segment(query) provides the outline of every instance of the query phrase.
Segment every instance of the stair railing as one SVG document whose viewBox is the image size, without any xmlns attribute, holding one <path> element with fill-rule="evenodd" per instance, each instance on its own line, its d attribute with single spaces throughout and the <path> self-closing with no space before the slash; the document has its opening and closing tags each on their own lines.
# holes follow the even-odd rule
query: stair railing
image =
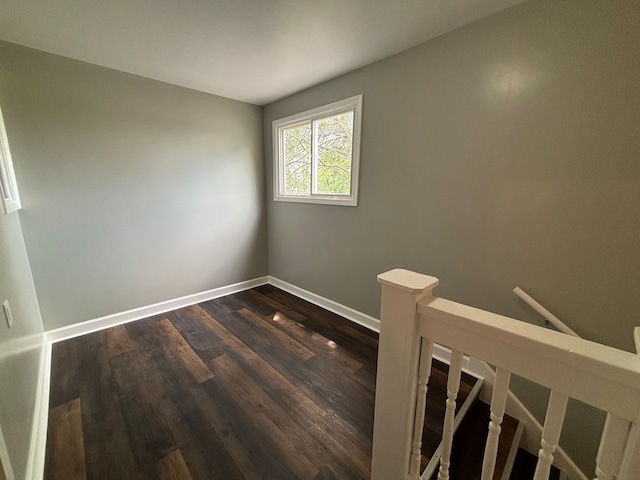
<svg viewBox="0 0 640 480">
<path fill-rule="evenodd" d="M 624 449 L 619 445 L 615 448 L 610 447 L 625 442 L 630 428 L 630 422 L 607 413 L 607 416 L 604 429 L 604 436 L 608 441 L 601 442 L 596 461 L 596 479 L 613 480 L 615 476 L 613 472 L 617 472 L 616 467 L 620 464 L 621 460 L 620 455 Z M 572 329 L 561 320 L 523 290 L 516 286 L 513 290 L 514 294 L 526 303 L 542 316 L 547 324 L 551 324 L 561 332 L 576 337 L 581 338 L 579 334 Z M 635 337 L 640 333 L 640 329 L 636 329 L 634 333 Z M 636 346 L 638 353 L 640 351 L 636 340 Z"/>
<path fill-rule="evenodd" d="M 526 303 L 543 317 L 546 323 L 551 324 L 560 331 L 566 334 L 578 337 L 580 336 L 567 325 L 538 302 L 527 293 L 519 287 L 516 286 L 513 290 L 513 293 Z"/>
<path fill-rule="evenodd" d="M 572 397 L 608 413 L 597 459 L 596 475 L 598 480 L 637 480 L 640 476 L 640 358 L 630 353 L 433 296 L 432 291 L 439 279 L 404 270 L 396 269 L 377 276 L 382 286 L 381 316 L 372 461 L 372 480 L 420 479 L 420 454 L 424 409 L 434 342 L 452 350 L 448 381 L 442 452 L 437 480 L 448 480 L 453 436 L 453 423 L 463 355 L 475 357 L 497 367 L 491 403 L 491 414 L 483 464 L 482 480 L 492 480 L 494 472 L 499 435 L 512 373 L 551 389 L 534 480 L 548 479 L 563 424 L 568 398 Z"/>
</svg>

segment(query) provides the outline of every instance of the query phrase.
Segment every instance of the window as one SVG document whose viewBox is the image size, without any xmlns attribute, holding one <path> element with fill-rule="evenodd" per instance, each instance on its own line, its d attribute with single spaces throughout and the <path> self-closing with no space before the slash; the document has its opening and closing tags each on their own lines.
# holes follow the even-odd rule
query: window
<svg viewBox="0 0 640 480">
<path fill-rule="evenodd" d="M 0 198 L 2 201 L 0 205 L 2 213 L 7 214 L 20 209 L 20 204 L 10 152 L 5 128 L 1 110 L 0 111 Z"/>
<path fill-rule="evenodd" d="M 360 143 L 362 94 L 308 111 L 281 119 L 273 122 L 274 162 L 274 200 L 283 201 L 357 206 Z"/>
</svg>

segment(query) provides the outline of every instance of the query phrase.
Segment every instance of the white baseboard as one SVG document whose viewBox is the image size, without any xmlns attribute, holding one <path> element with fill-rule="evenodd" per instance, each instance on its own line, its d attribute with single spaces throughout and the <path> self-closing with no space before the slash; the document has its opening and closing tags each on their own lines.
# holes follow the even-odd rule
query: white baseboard
<svg viewBox="0 0 640 480">
<path fill-rule="evenodd" d="M 43 339 L 42 346 L 35 408 L 27 468 L 25 478 L 28 480 L 39 480 L 43 478 L 44 474 L 46 441 L 47 435 L 51 366 L 51 345 L 47 338 L 46 334 L 43 334 Z"/>
<path fill-rule="evenodd" d="M 269 283 L 274 286 L 323 308 L 339 315 L 353 322 L 363 326 L 371 330 L 379 333 L 380 321 L 375 318 L 358 311 L 334 301 L 308 291 L 284 281 L 270 275 Z"/>
<path fill-rule="evenodd" d="M 230 285 L 158 303 L 78 323 L 48 331 L 47 336 L 49 342 L 54 343 L 126 323 L 156 315 L 188 306 L 245 290 L 269 283 L 269 277 L 265 276 Z"/>
</svg>

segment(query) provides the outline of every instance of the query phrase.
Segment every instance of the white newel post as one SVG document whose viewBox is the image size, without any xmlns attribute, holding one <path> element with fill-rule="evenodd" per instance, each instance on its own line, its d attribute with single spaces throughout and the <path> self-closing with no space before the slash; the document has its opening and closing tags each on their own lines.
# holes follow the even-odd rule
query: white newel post
<svg viewBox="0 0 640 480">
<path fill-rule="evenodd" d="M 378 280 L 382 285 L 382 293 L 374 423 L 372 462 L 372 480 L 405 480 L 409 472 L 411 446 L 414 423 L 420 344 L 417 332 L 417 302 L 429 294 L 440 281 L 436 278 L 400 269 L 395 269 L 379 275 Z"/>
</svg>

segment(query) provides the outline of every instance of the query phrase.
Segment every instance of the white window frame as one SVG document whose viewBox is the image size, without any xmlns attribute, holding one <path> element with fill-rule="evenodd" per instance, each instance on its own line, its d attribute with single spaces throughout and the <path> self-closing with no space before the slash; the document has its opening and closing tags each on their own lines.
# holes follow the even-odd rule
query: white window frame
<svg viewBox="0 0 640 480">
<path fill-rule="evenodd" d="M 273 150 L 273 175 L 274 201 L 323 204 L 332 205 L 357 206 L 358 202 L 359 171 L 360 157 L 361 122 L 362 112 L 362 95 L 358 95 L 323 106 L 273 121 L 272 126 Z M 285 194 L 284 189 L 285 182 L 284 163 L 284 139 L 283 130 L 296 125 L 344 113 L 354 111 L 352 146 L 351 179 L 350 194 L 346 195 L 309 193 L 311 194 Z M 314 162 L 312 158 L 312 176 L 314 169 Z M 316 150 L 312 146 L 312 151 Z"/>
<path fill-rule="evenodd" d="M 8 214 L 20 209 L 21 207 L 10 151 L 5 127 L 1 109 L 0 110 L 0 174 L 1 178 L 0 185 L 0 199 L 1 213 Z"/>
</svg>

